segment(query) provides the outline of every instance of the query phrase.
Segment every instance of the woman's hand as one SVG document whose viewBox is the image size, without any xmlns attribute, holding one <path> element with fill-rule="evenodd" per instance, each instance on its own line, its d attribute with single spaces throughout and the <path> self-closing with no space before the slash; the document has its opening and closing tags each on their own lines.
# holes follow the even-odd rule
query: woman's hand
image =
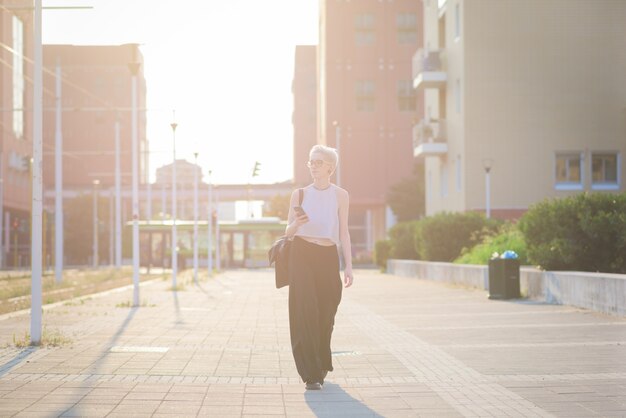
<svg viewBox="0 0 626 418">
<path fill-rule="evenodd" d="M 295 224 L 296 228 L 308 222 L 309 220 L 308 216 L 305 214 L 301 214 L 303 215 L 296 215 L 296 217 L 294 220 L 293 224 Z"/>
<path fill-rule="evenodd" d="M 352 285 L 353 281 L 353 277 L 352 268 L 350 267 L 348 267 L 344 269 L 344 287 L 348 288 L 349 287 Z"/>
</svg>

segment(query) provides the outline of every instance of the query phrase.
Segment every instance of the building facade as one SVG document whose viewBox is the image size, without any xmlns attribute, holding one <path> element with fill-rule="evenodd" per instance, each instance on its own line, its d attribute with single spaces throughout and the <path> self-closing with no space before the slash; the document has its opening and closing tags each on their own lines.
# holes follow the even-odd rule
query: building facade
<svg viewBox="0 0 626 418">
<path fill-rule="evenodd" d="M 375 0 L 350 1 L 346 0 L 321 0 L 320 5 L 320 31 L 318 53 L 318 123 L 319 141 L 339 149 L 340 161 L 335 181 L 349 191 L 351 196 L 350 229 L 355 255 L 371 254 L 375 241 L 384 238 L 392 216 L 386 205 L 386 196 L 390 186 L 411 175 L 413 165 L 412 140 L 412 125 L 422 112 L 422 102 L 412 86 L 411 61 L 414 51 L 422 46 L 422 2 L 418 0 L 379 1 Z"/>
<path fill-rule="evenodd" d="M 146 129 L 146 83 L 143 74 L 143 57 L 136 44 L 107 46 L 44 45 L 43 54 L 45 70 L 44 75 L 44 182 L 45 188 L 55 188 L 55 146 L 56 112 L 55 108 L 56 84 L 55 69 L 60 66 L 62 76 L 61 93 L 63 160 L 63 188 L 91 190 L 93 180 L 98 180 L 102 189 L 113 188 L 115 183 L 115 128 L 117 121 L 120 126 L 120 153 L 122 185 L 130 188 L 132 177 L 131 140 L 131 91 L 132 79 L 130 64 L 135 62 L 140 66 L 137 75 L 137 89 L 139 162 L 140 184 L 146 183 L 148 164 Z"/>
<path fill-rule="evenodd" d="M 531 205 L 546 198 L 560 197 L 587 191 L 624 191 L 625 175 L 622 162 L 626 146 L 626 3 L 607 0 L 530 2 L 511 0 L 484 0 L 479 2 L 460 0 L 424 0 L 424 48 L 416 53 L 413 60 L 413 83 L 416 90 L 425 94 L 425 117 L 414 126 L 414 156 L 425 159 L 426 179 L 426 215 L 444 211 L 483 211 L 497 217 L 517 218 Z"/>
<path fill-rule="evenodd" d="M 33 54 L 33 39 L 32 12 L 27 8 L 32 7 L 32 2 L 21 0 L 9 0 L 3 2 L 0 8 L 0 109 L 0 186 L 0 268 L 6 267 L 11 268 L 27 265 L 30 261 L 30 255 L 28 251 L 30 239 L 30 213 L 31 197 L 30 162 L 33 148 L 32 135 L 32 113 L 33 91 L 31 82 L 33 74 L 32 58 Z"/>
<path fill-rule="evenodd" d="M 293 109 L 292 120 L 294 136 L 293 146 L 294 178 L 294 183 L 299 187 L 310 183 L 311 179 L 308 167 L 306 165 L 310 148 L 317 143 L 318 136 L 317 129 L 317 47 L 312 45 L 300 45 L 296 47 L 295 56 L 294 75 L 292 87 L 293 99 Z"/>
</svg>

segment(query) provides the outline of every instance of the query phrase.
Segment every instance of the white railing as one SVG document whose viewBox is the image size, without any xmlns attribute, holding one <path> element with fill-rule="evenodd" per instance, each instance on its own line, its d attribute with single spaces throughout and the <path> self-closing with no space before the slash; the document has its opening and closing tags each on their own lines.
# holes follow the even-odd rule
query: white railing
<svg viewBox="0 0 626 418">
<path fill-rule="evenodd" d="M 412 59 L 412 74 L 415 79 L 421 72 L 439 72 L 444 71 L 443 60 L 443 50 L 429 50 L 419 49 L 414 55 Z"/>
<path fill-rule="evenodd" d="M 413 126 L 413 147 L 415 148 L 420 145 L 425 143 L 442 142 L 446 142 L 447 138 L 446 129 L 446 121 L 442 119 L 435 121 L 428 121 L 423 118 L 420 122 Z"/>
</svg>

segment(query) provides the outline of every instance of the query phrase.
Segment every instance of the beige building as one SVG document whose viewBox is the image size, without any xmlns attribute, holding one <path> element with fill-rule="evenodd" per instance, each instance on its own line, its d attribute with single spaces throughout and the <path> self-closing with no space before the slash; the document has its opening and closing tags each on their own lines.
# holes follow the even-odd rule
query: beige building
<svg viewBox="0 0 626 418">
<path fill-rule="evenodd" d="M 425 159 L 427 215 L 443 211 L 489 211 L 495 217 L 517 217 L 531 205 L 546 198 L 560 197 L 585 191 L 623 191 L 626 178 L 622 162 L 626 147 L 626 2 L 609 0 L 479 0 L 424 0 L 424 48 L 416 53 L 413 60 L 413 86 L 425 94 L 425 118 L 414 127 L 414 157 Z"/>
</svg>

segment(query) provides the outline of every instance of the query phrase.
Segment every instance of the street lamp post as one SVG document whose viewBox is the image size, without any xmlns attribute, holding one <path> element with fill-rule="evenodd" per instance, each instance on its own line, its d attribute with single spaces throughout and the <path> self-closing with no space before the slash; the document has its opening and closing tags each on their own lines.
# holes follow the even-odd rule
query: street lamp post
<svg viewBox="0 0 626 418">
<path fill-rule="evenodd" d="M 99 233 L 98 222 L 98 192 L 99 180 L 95 179 L 93 182 L 93 248 L 93 268 L 96 269 L 99 265 L 99 261 L 98 257 L 99 253 L 99 241 L 98 237 Z"/>
<path fill-rule="evenodd" d="M 337 151 L 338 154 L 340 154 L 341 126 L 340 128 L 338 121 L 334 120 L 336 121 L 333 121 L 333 125 L 335 128 L 335 147 Z M 341 185 L 340 164 L 337 164 L 336 171 L 336 185 L 340 187 L 341 187 Z"/>
<path fill-rule="evenodd" d="M 149 162 L 150 158 L 149 143 L 150 142 L 146 141 L 145 166 L 146 164 L 145 171 L 145 177 L 147 185 L 147 191 L 146 220 L 149 225 L 152 218 L 152 190 L 150 178 L 150 167 Z"/>
<path fill-rule="evenodd" d="M 133 221 L 132 228 L 132 243 L 133 265 L 133 307 L 139 307 L 139 256 L 139 227 L 138 223 L 139 219 L 138 182 L 139 173 L 138 168 L 138 143 L 137 120 L 137 79 L 140 63 L 135 61 L 128 64 L 132 75 L 132 87 L 131 85 L 132 105 L 131 129 L 132 131 L 132 150 L 131 154 L 132 162 L 132 217 Z"/>
<path fill-rule="evenodd" d="M 57 61 L 56 72 L 56 93 L 55 98 L 56 104 L 55 143 L 55 248 L 55 277 L 56 283 L 61 283 L 62 279 L 63 263 L 64 254 L 63 233 L 64 224 L 63 219 L 63 190 L 62 167 L 62 147 L 63 141 L 62 137 L 61 86 L 61 67 Z"/>
<path fill-rule="evenodd" d="M 109 267 L 114 266 L 114 203 L 113 190 L 109 189 L 108 193 L 109 211 L 109 225 L 108 229 L 109 235 L 109 252 L 108 261 Z"/>
<path fill-rule="evenodd" d="M 3 209 L 4 199 L 4 180 L 2 174 L 2 153 L 0 148 L 0 271 L 4 266 L 4 253 L 5 249 L 4 242 L 4 213 Z"/>
<path fill-rule="evenodd" d="M 215 209 L 216 217 L 216 223 L 215 236 L 216 236 L 215 263 L 217 271 L 221 271 L 221 240 L 220 236 L 219 215 L 219 190 L 218 188 L 216 195 Z"/>
<path fill-rule="evenodd" d="M 212 231 L 213 223 L 213 215 L 212 192 L 212 182 L 211 175 L 212 173 L 210 169 L 208 172 L 208 239 L 207 252 L 208 260 L 207 264 L 209 277 L 212 273 L 213 269 L 213 258 L 212 251 L 213 235 Z"/>
<path fill-rule="evenodd" d="M 42 173 L 43 139 L 43 78 L 42 69 L 43 65 L 42 48 L 42 0 L 35 0 L 33 28 L 34 29 L 33 44 L 34 65 L 33 70 L 33 127 L 32 138 L 33 156 L 32 189 L 31 234 L 31 321 L 30 325 L 31 345 L 40 345 L 42 333 L 42 227 L 43 206 L 42 201 L 43 194 Z"/>
<path fill-rule="evenodd" d="M 195 164 L 194 171 L 194 236 L 193 251 L 194 276 L 194 281 L 197 285 L 198 263 L 198 167 L 197 162 L 198 156 L 198 152 L 194 152 L 194 160 Z"/>
<path fill-rule="evenodd" d="M 488 219 L 491 217 L 491 209 L 490 186 L 490 174 L 493 164 L 493 159 L 483 159 L 483 167 L 485 171 L 485 214 Z"/>
<path fill-rule="evenodd" d="M 121 208 L 121 178 L 120 145 L 120 123 L 118 118 L 115 123 L 115 265 L 116 269 L 121 269 L 122 259 L 122 241 Z"/>
<path fill-rule="evenodd" d="M 171 235 L 172 257 L 171 263 L 172 267 L 172 288 L 176 289 L 178 267 L 177 262 L 178 251 L 177 250 L 177 227 L 176 223 L 177 211 L 177 202 L 176 169 L 176 141 L 175 135 L 177 126 L 177 122 L 172 122 L 170 125 L 172 129 L 173 139 L 172 143 L 173 145 L 172 184 L 172 231 Z"/>
</svg>

